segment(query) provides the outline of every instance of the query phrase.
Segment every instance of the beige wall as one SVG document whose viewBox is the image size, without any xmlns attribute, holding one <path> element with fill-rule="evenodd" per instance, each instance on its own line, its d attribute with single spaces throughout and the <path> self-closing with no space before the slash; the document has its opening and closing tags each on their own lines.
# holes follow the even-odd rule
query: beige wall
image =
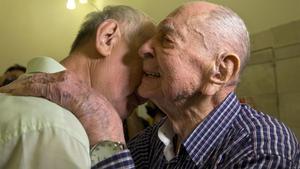
<svg viewBox="0 0 300 169">
<path fill-rule="evenodd" d="M 300 0 L 207 0 L 207 1 L 216 3 L 221 4 L 227 6 L 231 8 L 239 14 L 245 21 L 251 33 L 257 33 L 275 26 L 291 22 L 292 21 L 300 19 L 300 9 L 299 11 L 300 4 Z M 98 6 L 104 5 L 115 4 L 121 4 L 130 5 L 136 8 L 140 9 L 144 11 L 151 16 L 157 21 L 159 21 L 171 11 L 175 8 L 181 4 L 185 2 L 193 1 L 195 0 L 96 0 Z"/>
<path fill-rule="evenodd" d="M 93 9 L 90 5 L 81 5 L 77 10 L 72 11 L 65 9 L 65 0 L 30 0 L 26 1 L 18 0 L 14 1 L 8 0 L 0 0 L 0 19 L 1 23 L 0 30 L 0 74 L 2 74 L 7 67 L 17 63 L 25 65 L 30 58 L 43 55 L 51 56 L 59 60 L 67 55 L 71 43 L 75 35 L 84 16 Z"/>
<path fill-rule="evenodd" d="M 300 140 L 300 87 L 300 80 L 299 76 L 300 68 L 300 20 L 275 27 L 265 31 L 252 35 L 252 55 L 250 61 L 250 63 L 242 76 L 238 91 L 239 96 L 246 99 L 251 104 L 259 110 L 278 118 L 287 124 L 295 132 Z"/>
<path fill-rule="evenodd" d="M 293 21 L 300 19 L 300 9 L 299 11 L 300 4 L 300 0 L 207 0 L 209 1 L 222 4 L 227 6 L 231 8 L 239 14 L 245 21 L 247 26 L 251 33 L 257 33 L 267 29 Z"/>
<path fill-rule="evenodd" d="M 0 75 L 9 66 L 17 63 L 24 64 L 32 57 L 43 55 L 51 56 L 59 60 L 67 55 L 71 43 L 76 33 L 83 18 L 86 14 L 95 9 L 90 5 L 81 5 L 75 10 L 70 11 L 65 8 L 66 0 L 12 0 L 0 0 L 0 19 L 1 23 L 0 30 Z M 251 33 L 259 32 L 268 28 L 295 20 L 300 19 L 300 10 L 297 9 L 300 5 L 300 0 L 242 0 L 210 0 L 208 1 L 220 3 L 230 7 L 239 13 L 246 22 Z M 101 10 L 104 5 L 113 4 L 121 4 L 130 5 L 144 11 L 154 18 L 157 22 L 180 4 L 190 0 L 94 0 L 97 7 Z"/>
<path fill-rule="evenodd" d="M 157 23 L 161 20 L 168 14 L 181 4 L 185 2 L 187 2 L 190 0 L 97 0 L 96 2 L 97 6 L 114 5 L 121 5 L 119 4 L 125 5 L 129 5 L 135 8 L 139 9 L 143 11 L 153 18 Z"/>
</svg>

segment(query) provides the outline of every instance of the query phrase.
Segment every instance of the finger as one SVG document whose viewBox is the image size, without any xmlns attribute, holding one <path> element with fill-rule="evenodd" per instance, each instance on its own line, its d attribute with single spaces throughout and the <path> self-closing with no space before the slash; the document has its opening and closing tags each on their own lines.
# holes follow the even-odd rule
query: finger
<svg viewBox="0 0 300 169">
<path fill-rule="evenodd" d="M 23 79 L 26 79 L 24 78 L 22 79 L 18 79 L 12 82 L 11 83 L 0 88 L 0 92 L 3 93 L 12 93 L 10 92 L 14 90 L 14 89 L 19 87 L 22 86 L 23 82 Z"/>
<path fill-rule="evenodd" d="M 11 93 L 11 89 L 12 90 L 9 86 L 10 85 L 7 85 L 0 88 L 0 93 Z"/>
<path fill-rule="evenodd" d="M 40 87 L 43 85 L 40 83 L 32 83 L 31 81 L 31 77 L 24 77 L 22 78 L 17 80 L 1 88 L 0 87 L 0 92 L 3 93 L 8 93 L 13 95 L 28 96 L 37 96 L 38 94 L 35 89 L 38 87 Z"/>
</svg>

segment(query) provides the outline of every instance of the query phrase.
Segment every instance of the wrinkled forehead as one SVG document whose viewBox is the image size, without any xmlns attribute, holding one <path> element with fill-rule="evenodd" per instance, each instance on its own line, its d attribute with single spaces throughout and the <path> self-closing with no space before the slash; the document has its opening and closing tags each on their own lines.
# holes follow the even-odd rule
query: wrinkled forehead
<svg viewBox="0 0 300 169">
<path fill-rule="evenodd" d="M 199 19 L 208 15 L 211 11 L 216 9 L 219 6 L 217 5 L 205 2 L 189 2 L 191 3 L 186 3 L 186 4 L 179 7 L 172 12 L 166 17 L 169 18 L 175 18 L 179 20 L 188 20 L 196 17 Z"/>
<path fill-rule="evenodd" d="M 205 13 L 199 15 L 199 14 L 193 12 L 189 12 L 185 13 L 185 10 L 181 10 L 179 9 L 177 10 L 176 10 L 165 18 L 164 20 L 160 22 L 157 29 L 159 33 L 169 33 L 177 36 L 181 38 L 182 39 L 189 34 L 193 34 L 193 32 L 199 32 L 199 27 L 201 24 L 201 22 L 204 22 L 207 15 L 203 14 Z"/>
<path fill-rule="evenodd" d="M 185 36 L 185 30 L 186 24 L 182 24 L 175 19 L 173 18 L 169 17 L 159 23 L 157 30 L 158 34 L 167 34 L 172 35 L 181 39 L 182 40 L 186 39 Z"/>
<path fill-rule="evenodd" d="M 165 19 L 160 22 L 158 26 L 158 30 L 166 32 L 174 32 L 179 31 L 177 30 L 183 27 L 186 26 L 186 22 L 190 15 L 186 10 L 184 7 L 179 7 L 169 14 Z"/>
</svg>

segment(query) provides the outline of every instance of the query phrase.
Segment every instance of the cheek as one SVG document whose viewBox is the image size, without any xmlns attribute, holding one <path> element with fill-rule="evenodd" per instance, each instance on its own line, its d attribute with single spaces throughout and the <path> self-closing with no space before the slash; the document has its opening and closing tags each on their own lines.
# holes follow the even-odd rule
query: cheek
<svg viewBox="0 0 300 169">
<path fill-rule="evenodd" d="M 142 65 L 140 64 L 136 65 L 129 66 L 132 68 L 129 70 L 130 74 L 130 79 L 135 82 L 140 82 L 142 77 Z"/>
<path fill-rule="evenodd" d="M 129 73 L 130 79 L 130 81 L 137 82 L 137 81 L 140 82 L 142 75 L 142 59 L 138 56 L 131 56 L 130 61 L 129 59 L 126 65 L 128 67 L 126 68 L 128 73 Z"/>
<path fill-rule="evenodd" d="M 141 67 L 140 67 L 136 65 L 132 65 L 134 66 L 128 66 L 124 67 L 124 68 L 118 75 L 119 79 L 120 79 L 118 83 L 119 83 L 120 86 L 122 86 L 122 91 L 124 95 L 124 96 L 132 94 L 137 88 L 140 85 L 142 76 L 142 71 Z"/>
<path fill-rule="evenodd" d="M 177 100 L 182 98 L 186 98 L 189 96 L 193 95 L 197 92 L 198 92 L 201 85 L 200 84 L 200 80 L 197 78 L 195 78 L 187 76 L 183 76 L 181 77 L 177 76 L 176 78 L 172 79 L 171 78 L 162 83 L 162 90 L 164 97 L 165 97 L 172 100 Z"/>
<path fill-rule="evenodd" d="M 186 65 L 182 64 L 175 67 L 174 66 L 172 72 L 170 69 L 170 73 L 163 79 L 162 84 L 162 90 L 164 97 L 165 97 L 172 100 L 176 100 L 181 98 L 185 98 L 194 94 L 199 91 L 200 91 L 202 79 L 201 81 L 201 74 L 194 69 L 192 69 Z"/>
</svg>

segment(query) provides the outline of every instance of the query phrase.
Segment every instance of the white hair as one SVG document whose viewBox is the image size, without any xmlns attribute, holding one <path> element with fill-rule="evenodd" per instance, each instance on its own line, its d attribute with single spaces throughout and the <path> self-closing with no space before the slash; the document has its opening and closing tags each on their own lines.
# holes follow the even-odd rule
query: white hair
<svg viewBox="0 0 300 169">
<path fill-rule="evenodd" d="M 220 54 L 220 52 L 234 52 L 240 57 L 241 63 L 241 67 L 240 72 L 243 70 L 250 56 L 250 41 L 249 34 L 247 30 L 246 26 L 242 19 L 234 12 L 230 9 L 222 6 L 218 6 L 218 7 L 208 13 L 208 15 L 205 19 L 201 24 L 205 29 L 208 33 L 210 35 L 205 37 L 205 41 L 211 45 L 208 46 L 213 46 L 214 50 Z M 226 51 L 220 51 L 224 49 Z"/>
</svg>

